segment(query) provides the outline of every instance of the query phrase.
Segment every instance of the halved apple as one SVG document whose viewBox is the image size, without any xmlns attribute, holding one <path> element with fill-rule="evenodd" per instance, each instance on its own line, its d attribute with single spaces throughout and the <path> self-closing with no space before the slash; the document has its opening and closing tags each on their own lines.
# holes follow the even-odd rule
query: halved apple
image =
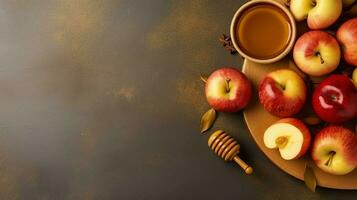
<svg viewBox="0 0 357 200">
<path fill-rule="evenodd" d="M 283 159 L 288 160 L 296 159 L 304 155 L 307 151 L 310 145 L 311 137 L 310 131 L 303 122 L 297 119 L 293 118 L 286 118 L 278 121 L 272 125 L 265 131 L 264 136 L 264 143 L 267 148 L 274 149 L 278 148 L 281 156 Z"/>
</svg>

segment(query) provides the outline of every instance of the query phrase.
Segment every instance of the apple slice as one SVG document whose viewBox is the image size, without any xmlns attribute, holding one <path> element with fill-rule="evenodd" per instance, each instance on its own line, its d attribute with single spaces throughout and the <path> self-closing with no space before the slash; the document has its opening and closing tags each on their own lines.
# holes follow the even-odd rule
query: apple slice
<svg viewBox="0 0 357 200">
<path fill-rule="evenodd" d="M 286 118 L 278 121 L 272 125 L 265 131 L 264 136 L 264 143 L 267 148 L 274 149 L 278 148 L 281 156 L 283 159 L 288 160 L 296 159 L 304 155 L 307 151 L 309 147 L 311 139 L 311 135 L 309 130 L 303 122 L 297 119 L 293 118 Z"/>
</svg>

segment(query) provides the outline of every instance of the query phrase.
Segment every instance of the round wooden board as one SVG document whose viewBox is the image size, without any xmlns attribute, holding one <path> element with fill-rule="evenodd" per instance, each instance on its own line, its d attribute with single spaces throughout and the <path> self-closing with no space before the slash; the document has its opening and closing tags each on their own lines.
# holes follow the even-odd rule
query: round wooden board
<svg viewBox="0 0 357 200">
<path fill-rule="evenodd" d="M 255 91 L 252 100 L 244 112 L 244 118 L 252 136 L 259 147 L 272 162 L 287 173 L 301 180 L 303 180 L 305 165 L 307 160 L 313 167 L 313 169 L 317 178 L 318 185 L 323 187 L 339 189 L 357 189 L 357 169 L 347 175 L 341 176 L 331 175 L 322 171 L 314 165 L 308 155 L 305 157 L 297 160 L 287 161 L 282 159 L 278 151 L 266 148 L 263 142 L 263 136 L 264 132 L 268 127 L 279 119 L 265 111 L 261 104 L 259 102 L 257 95 L 257 86 L 262 78 L 268 73 L 277 69 L 288 68 L 293 68 L 294 63 L 287 58 L 274 64 L 258 64 L 246 59 L 243 65 L 243 71 L 251 81 L 254 86 Z"/>
</svg>

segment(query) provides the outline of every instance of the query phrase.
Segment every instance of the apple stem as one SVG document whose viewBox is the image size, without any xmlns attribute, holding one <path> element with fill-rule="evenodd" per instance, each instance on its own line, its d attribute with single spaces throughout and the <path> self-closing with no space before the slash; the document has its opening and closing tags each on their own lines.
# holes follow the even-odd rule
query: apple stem
<svg viewBox="0 0 357 200">
<path fill-rule="evenodd" d="M 321 65 L 322 63 L 323 65 L 325 61 L 324 60 L 322 57 L 320 52 L 316 52 L 316 54 L 314 54 L 320 58 Z"/>
<path fill-rule="evenodd" d="M 230 91 L 230 85 L 229 87 L 230 80 L 228 77 L 226 80 L 226 86 L 225 84 L 226 87 L 225 88 L 227 93 L 231 92 Z"/>
<path fill-rule="evenodd" d="M 330 97 L 331 100 L 335 102 L 338 101 L 338 97 L 336 95 L 332 94 Z"/>
<path fill-rule="evenodd" d="M 333 151 L 329 153 L 329 157 L 326 163 L 325 164 L 326 166 L 330 166 L 332 163 L 333 158 L 336 153 L 336 152 Z"/>
<path fill-rule="evenodd" d="M 288 141 L 287 137 L 280 137 L 276 138 L 275 142 L 278 148 L 283 148 L 287 145 Z"/>
<path fill-rule="evenodd" d="M 286 89 L 284 85 L 277 83 L 278 87 L 282 89 L 284 91 Z"/>
<path fill-rule="evenodd" d="M 313 0 L 311 3 L 313 7 L 316 6 L 317 2 L 316 4 L 316 0 Z"/>
</svg>

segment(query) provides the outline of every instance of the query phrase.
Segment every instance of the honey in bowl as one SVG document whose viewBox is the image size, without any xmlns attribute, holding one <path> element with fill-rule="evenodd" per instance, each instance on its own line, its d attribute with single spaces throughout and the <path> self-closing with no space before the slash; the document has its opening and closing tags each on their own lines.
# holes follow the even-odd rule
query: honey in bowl
<svg viewBox="0 0 357 200">
<path fill-rule="evenodd" d="M 266 4 L 262 3 L 262 4 L 255 5 L 244 10 L 238 20 L 236 27 L 236 36 L 239 47 L 248 55 L 257 59 L 270 59 L 275 57 L 282 53 L 286 48 L 289 43 L 291 36 L 291 27 L 288 16 L 278 7 L 270 4 Z"/>
</svg>

